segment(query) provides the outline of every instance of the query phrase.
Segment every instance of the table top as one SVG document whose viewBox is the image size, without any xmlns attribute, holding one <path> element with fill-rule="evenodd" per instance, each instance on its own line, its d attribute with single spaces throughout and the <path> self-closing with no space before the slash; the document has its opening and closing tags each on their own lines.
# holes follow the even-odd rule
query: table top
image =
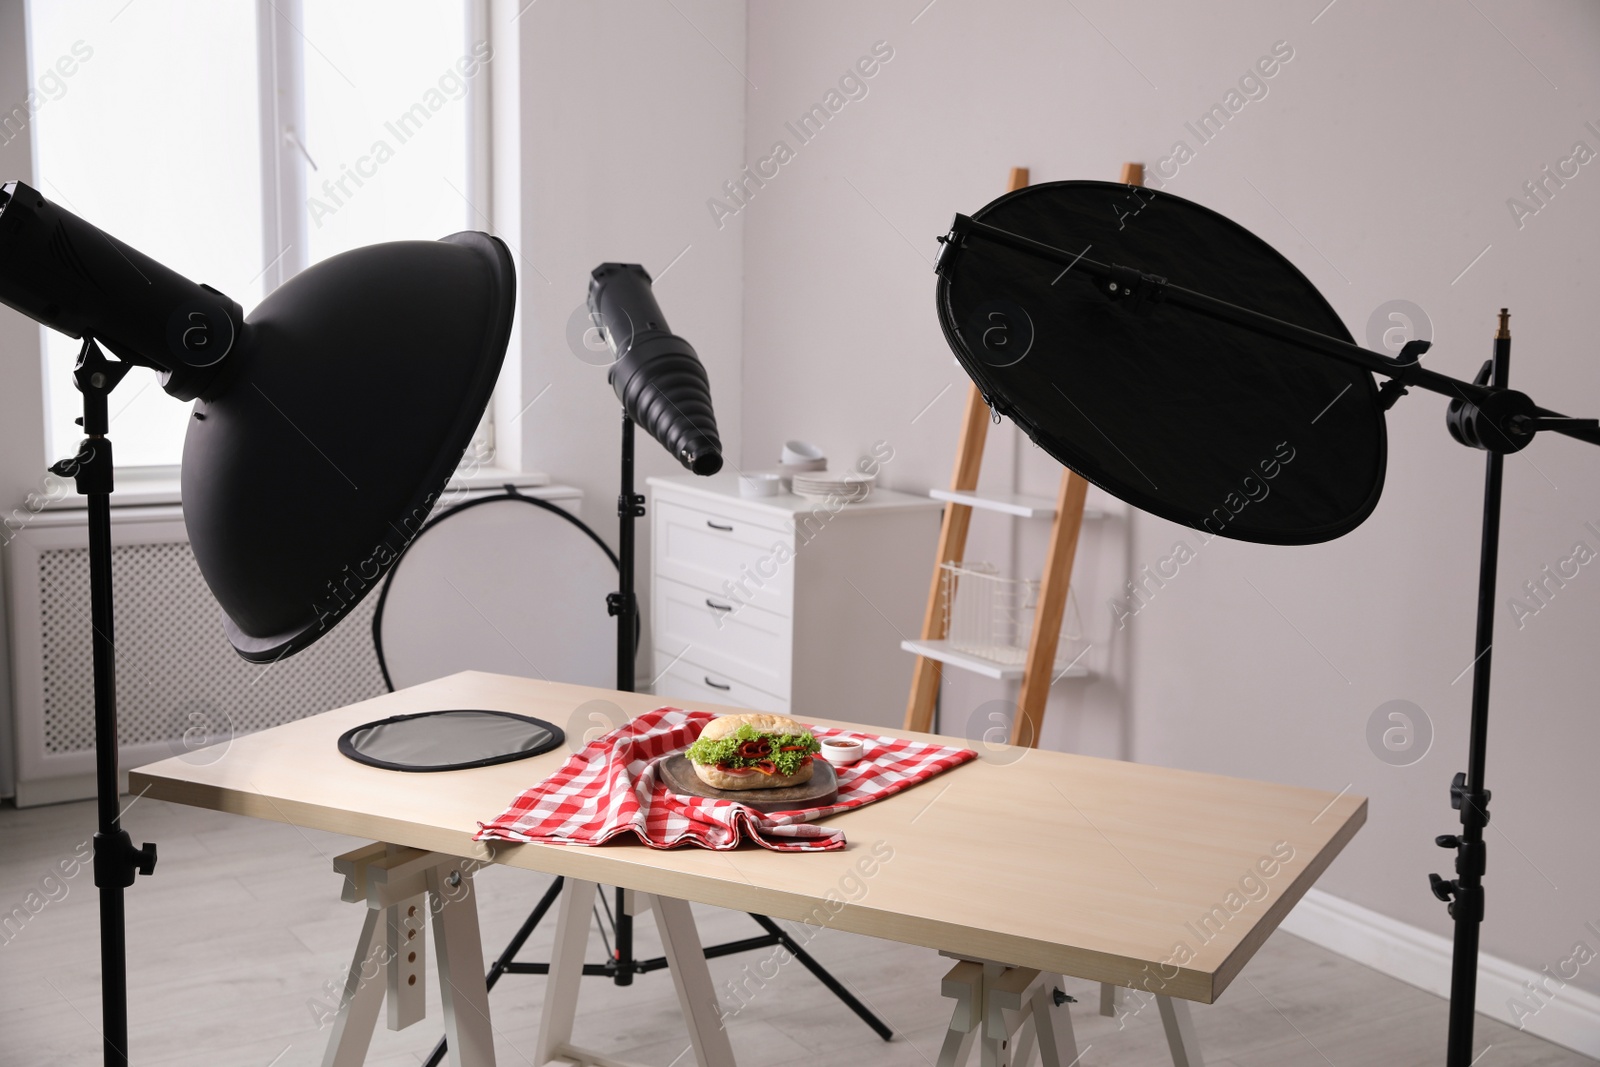
<svg viewBox="0 0 1600 1067">
<path fill-rule="evenodd" d="M 578 736 L 661 705 L 661 698 L 469 671 L 236 739 L 223 755 L 206 764 L 175 756 L 131 772 L 131 791 L 155 798 L 576 878 L 916 944 L 970 957 L 1135 987 L 1188 1000 L 1212 1003 L 1366 819 L 1366 798 L 1043 750 L 984 748 L 978 758 L 891 798 L 831 818 L 850 843 L 836 852 L 775 853 L 751 845 L 732 852 L 657 850 L 629 842 L 595 847 L 472 841 L 479 822 L 498 816 L 519 793 L 553 773 L 570 754 L 566 746 L 528 760 L 455 772 L 407 774 L 357 764 L 338 753 L 335 740 L 350 727 L 392 715 L 447 708 L 500 709 L 545 719 Z M 968 741 L 907 733 L 965 747 Z"/>
</svg>

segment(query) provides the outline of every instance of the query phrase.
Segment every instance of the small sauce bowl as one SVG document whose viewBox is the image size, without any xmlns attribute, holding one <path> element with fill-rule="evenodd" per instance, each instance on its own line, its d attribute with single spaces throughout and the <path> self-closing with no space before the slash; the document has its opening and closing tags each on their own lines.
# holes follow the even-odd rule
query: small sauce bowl
<svg viewBox="0 0 1600 1067">
<path fill-rule="evenodd" d="M 837 766 L 847 766 L 860 760 L 865 752 L 861 742 L 847 739 L 822 739 L 821 744 L 821 754 L 831 764 Z"/>
</svg>

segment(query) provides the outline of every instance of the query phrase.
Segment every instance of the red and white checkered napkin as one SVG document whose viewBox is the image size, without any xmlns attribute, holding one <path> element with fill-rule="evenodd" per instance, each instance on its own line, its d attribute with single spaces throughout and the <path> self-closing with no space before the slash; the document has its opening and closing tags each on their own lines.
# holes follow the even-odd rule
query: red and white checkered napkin
<svg viewBox="0 0 1600 1067">
<path fill-rule="evenodd" d="M 846 844 L 842 830 L 815 824 L 824 817 L 887 797 L 975 757 L 975 751 L 897 738 L 855 734 L 836 729 L 815 728 L 817 737 L 848 736 L 863 741 L 867 753 L 858 763 L 838 769 L 839 799 L 827 807 L 767 815 L 735 802 L 683 796 L 669 791 L 659 777 L 655 760 L 689 746 L 713 714 L 665 707 L 644 714 L 588 744 L 554 775 L 520 795 L 504 813 L 480 827 L 476 840 L 540 841 L 595 845 L 630 832 L 649 846 L 664 849 L 688 843 L 715 850 L 732 850 L 746 837 L 774 851 L 840 850 Z"/>
</svg>

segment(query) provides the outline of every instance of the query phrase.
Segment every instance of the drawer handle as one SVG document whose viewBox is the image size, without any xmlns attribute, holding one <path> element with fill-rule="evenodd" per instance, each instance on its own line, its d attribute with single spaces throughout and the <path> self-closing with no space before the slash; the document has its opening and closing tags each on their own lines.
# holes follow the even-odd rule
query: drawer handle
<svg viewBox="0 0 1600 1067">
<path fill-rule="evenodd" d="M 714 681 L 708 676 L 704 676 L 704 681 L 706 685 L 716 689 L 726 691 L 731 690 L 731 685 L 718 683 Z"/>
<path fill-rule="evenodd" d="M 708 519 L 706 523 L 708 527 L 725 532 L 732 532 L 734 527 L 731 525 L 720 524 Z"/>
<path fill-rule="evenodd" d="M 729 612 L 733 611 L 732 605 L 727 605 L 716 602 L 709 598 L 706 598 L 705 602 L 708 607 L 719 612 Z"/>
</svg>

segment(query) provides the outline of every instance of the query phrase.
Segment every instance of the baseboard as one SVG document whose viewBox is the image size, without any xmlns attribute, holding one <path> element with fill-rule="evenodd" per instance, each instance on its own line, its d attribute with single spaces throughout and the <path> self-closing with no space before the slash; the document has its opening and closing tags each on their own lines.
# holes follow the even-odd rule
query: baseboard
<svg viewBox="0 0 1600 1067">
<path fill-rule="evenodd" d="M 1436 995 L 1449 997 L 1451 941 L 1445 938 L 1312 888 L 1280 925 L 1283 930 Z M 1553 999 L 1534 1000 L 1523 983 L 1550 983 L 1546 974 L 1486 954 L 1480 958 L 1477 1012 L 1589 1057 L 1600 1058 L 1600 996 L 1568 985 L 1555 992 Z M 1510 1003 L 1543 1006 L 1519 1019 L 1511 1010 Z M 1590 947 L 1600 952 L 1600 938 L 1589 938 Z"/>
<path fill-rule="evenodd" d="M 95 773 L 62 776 L 34 781 L 17 781 L 14 802 L 17 808 L 22 808 L 92 799 L 97 796 L 97 786 Z M 122 769 L 119 773 L 119 792 L 125 795 L 128 791 L 128 772 Z"/>
</svg>

